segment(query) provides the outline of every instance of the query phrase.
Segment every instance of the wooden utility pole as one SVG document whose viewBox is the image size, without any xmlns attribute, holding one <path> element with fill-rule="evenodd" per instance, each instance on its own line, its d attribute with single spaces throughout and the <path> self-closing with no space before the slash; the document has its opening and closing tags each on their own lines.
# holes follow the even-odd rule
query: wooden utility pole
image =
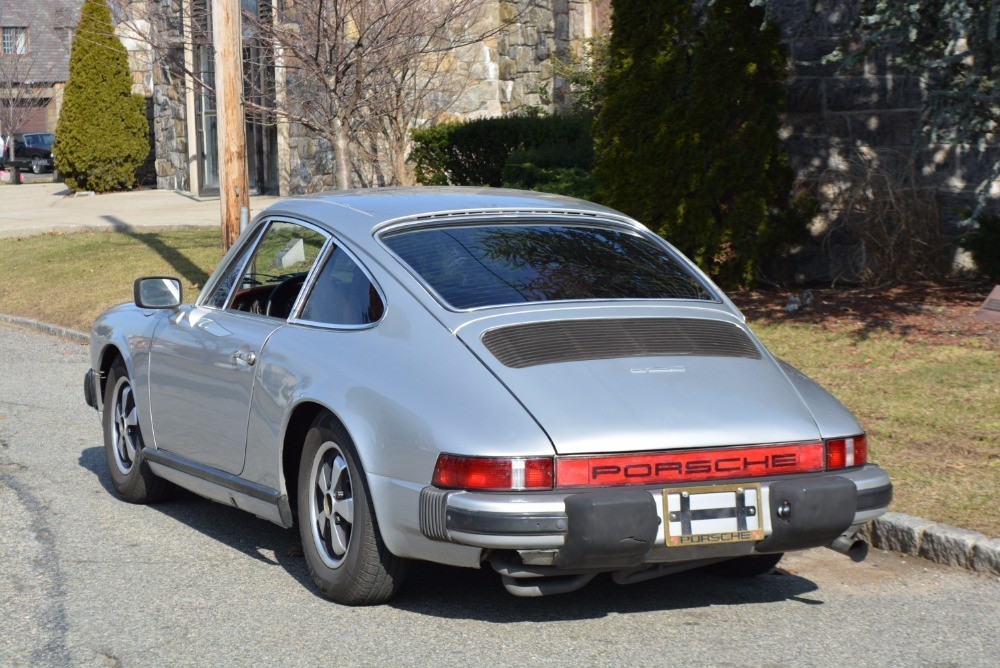
<svg viewBox="0 0 1000 668">
<path fill-rule="evenodd" d="M 213 40 L 215 52 L 215 81 L 218 130 L 220 198 L 224 249 L 230 249 L 240 231 L 241 211 L 245 210 L 244 217 L 249 213 L 249 183 L 247 165 L 245 127 L 245 116 L 242 97 L 243 86 L 240 0 L 213 0 L 212 8 Z"/>
</svg>

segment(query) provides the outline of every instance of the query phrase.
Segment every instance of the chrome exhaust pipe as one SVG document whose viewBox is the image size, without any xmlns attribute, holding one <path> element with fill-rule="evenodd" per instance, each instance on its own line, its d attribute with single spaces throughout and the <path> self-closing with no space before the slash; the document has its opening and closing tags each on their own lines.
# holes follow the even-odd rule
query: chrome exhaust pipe
<svg viewBox="0 0 1000 668">
<path fill-rule="evenodd" d="M 844 534 L 839 537 L 827 547 L 837 552 L 848 556 L 853 562 L 858 563 L 864 561 L 868 554 L 869 546 L 866 541 L 851 535 Z"/>
</svg>

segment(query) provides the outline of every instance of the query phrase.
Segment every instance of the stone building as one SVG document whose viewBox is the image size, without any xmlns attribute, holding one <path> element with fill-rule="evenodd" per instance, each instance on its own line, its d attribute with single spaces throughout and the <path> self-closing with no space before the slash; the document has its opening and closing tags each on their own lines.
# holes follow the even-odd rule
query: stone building
<svg viewBox="0 0 1000 668">
<path fill-rule="evenodd" d="M 22 112 L 7 114 L 0 112 L 0 126 L 8 117 L 18 119 L 18 128 L 0 127 L 0 132 L 5 134 L 15 132 L 54 132 L 62 99 L 65 83 L 69 76 L 68 63 L 73 30 L 78 20 L 82 0 L 37 0 L 33 2 L 0 2 L 0 33 L 2 40 L 0 47 L 0 108 L 11 103 L 11 97 L 26 108 Z M 16 93 L 17 88 L 27 89 Z"/>
<path fill-rule="evenodd" d="M 907 191 L 913 207 L 926 211 L 936 229 L 953 236 L 963 212 L 975 203 L 977 188 L 988 187 L 988 166 L 997 149 L 944 144 L 928 145 L 920 132 L 921 109 L 925 96 L 919 81 L 895 70 L 889 50 L 878 50 L 850 70 L 824 60 L 842 41 L 858 0 L 769 0 L 768 18 L 779 26 L 791 60 L 787 85 L 789 107 L 781 134 L 801 188 L 810 189 L 823 206 L 824 215 L 815 224 L 817 232 L 845 221 L 843 196 L 860 169 Z M 610 0 L 486 0 L 487 20 L 497 26 L 514 21 L 458 53 L 456 73 L 464 83 L 444 118 L 449 119 L 505 115 L 529 108 L 556 110 L 567 107 L 567 85 L 554 66 L 591 36 L 610 32 Z M 208 25 L 210 0 L 134 0 L 130 5 L 167 8 L 172 20 L 149 26 L 172 55 L 184 63 L 186 73 L 167 67 L 144 51 L 140 40 L 125 40 L 133 55 L 137 90 L 143 90 L 152 100 L 157 186 L 206 196 L 217 192 L 215 113 L 211 97 L 199 87 L 198 76 L 211 80 L 212 64 Z M 334 188 L 334 150 L 331 143 L 291 121 L 248 117 L 247 130 L 251 187 L 257 191 L 290 195 Z M 851 234 L 824 236 L 828 248 L 804 248 L 783 280 L 798 278 L 837 278 L 839 269 L 818 266 L 841 254 L 846 268 L 856 250 Z M 244 45 L 245 60 L 251 64 L 251 78 L 274 77 L 274 65 L 246 33 Z M 266 0 L 243 0 L 244 11 L 267 11 Z"/>
<path fill-rule="evenodd" d="M 553 67 L 556 57 L 565 60 L 573 48 L 597 31 L 607 31 L 610 0 L 487 0 L 484 20 L 497 27 L 482 42 L 459 49 L 455 76 L 464 82 L 448 109 L 448 119 L 504 115 L 528 108 L 554 108 L 566 103 L 566 85 Z M 152 82 L 146 93 L 152 98 L 158 188 L 183 190 L 198 195 L 213 195 L 218 189 L 216 121 L 213 101 L 197 80 L 211 81 L 213 74 L 210 41 L 210 3 L 205 0 L 167 0 L 168 12 L 159 14 L 159 20 L 138 19 L 138 30 L 152 34 L 152 40 L 127 41 L 139 79 Z M 248 115 L 246 128 L 251 191 L 289 195 L 334 188 L 332 143 L 281 117 L 260 119 Z M 275 77 L 274 64 L 245 30 L 244 48 L 245 78 L 264 82 Z M 148 57 L 149 43 L 166 44 L 176 42 L 171 54 L 184 68 L 165 67 Z M 269 4 L 255 0 L 242 0 L 244 12 L 269 12 Z M 142 17 L 153 2 L 132 2 L 133 17 Z M 273 94 L 281 96 L 280 71 L 277 84 Z M 513 24 L 498 28 L 513 18 Z"/>
</svg>

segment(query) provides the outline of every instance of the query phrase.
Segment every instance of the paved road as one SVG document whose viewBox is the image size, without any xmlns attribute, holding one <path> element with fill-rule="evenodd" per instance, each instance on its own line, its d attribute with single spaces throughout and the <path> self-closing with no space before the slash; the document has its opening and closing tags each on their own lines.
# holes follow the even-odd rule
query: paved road
<svg viewBox="0 0 1000 668">
<path fill-rule="evenodd" d="M 787 557 L 781 572 L 749 582 L 731 582 L 695 572 L 622 588 L 600 578 L 582 591 L 559 597 L 528 600 L 509 597 L 490 573 L 417 565 L 405 590 L 388 606 L 363 609 L 344 608 L 316 596 L 296 550 L 296 534 L 186 493 L 156 507 L 130 506 L 113 498 L 105 470 L 97 415 L 82 402 L 82 377 L 87 365 L 85 347 L 35 333 L 0 326 L 0 665 L 219 665 L 280 664 L 503 665 L 746 664 L 995 665 L 1000 653 L 1000 583 L 997 579 L 880 552 L 859 566 L 826 549 Z"/>
</svg>

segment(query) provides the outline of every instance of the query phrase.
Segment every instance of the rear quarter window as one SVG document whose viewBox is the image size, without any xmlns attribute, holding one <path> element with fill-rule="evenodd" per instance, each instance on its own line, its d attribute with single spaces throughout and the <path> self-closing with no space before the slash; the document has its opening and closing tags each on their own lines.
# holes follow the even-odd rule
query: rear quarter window
<svg viewBox="0 0 1000 668">
<path fill-rule="evenodd" d="M 468 309 L 521 303 L 563 300 L 628 299 L 679 299 L 714 300 L 710 291 L 665 248 L 632 230 L 556 224 L 485 224 L 398 231 L 381 237 L 385 245 L 410 267 L 419 278 L 454 309 Z"/>
</svg>

